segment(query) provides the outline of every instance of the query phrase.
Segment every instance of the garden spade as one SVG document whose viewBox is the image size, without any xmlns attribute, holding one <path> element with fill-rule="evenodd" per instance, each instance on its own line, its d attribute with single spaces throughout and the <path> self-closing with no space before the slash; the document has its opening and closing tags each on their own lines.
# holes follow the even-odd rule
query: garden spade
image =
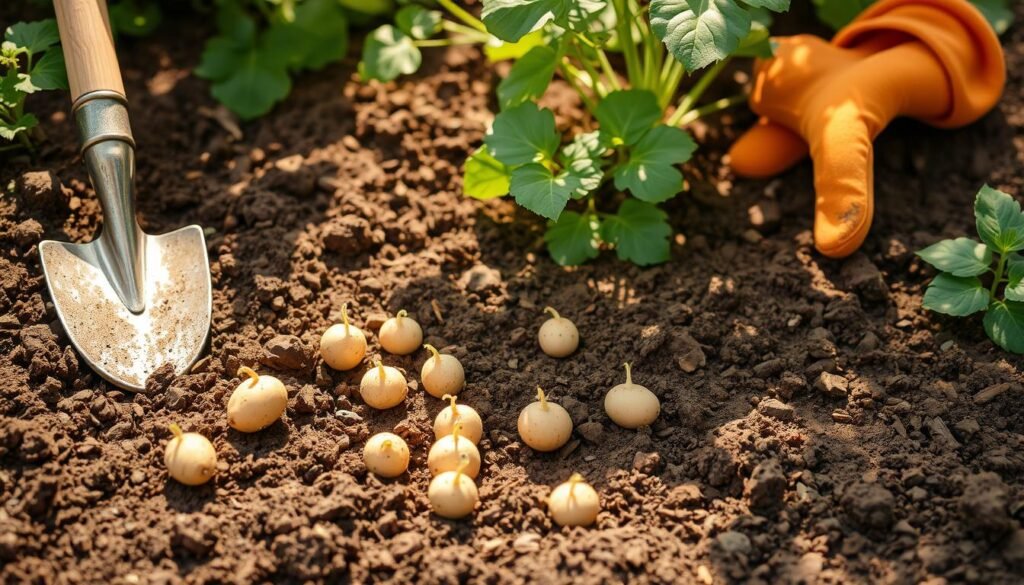
<svg viewBox="0 0 1024 585">
<path fill-rule="evenodd" d="M 143 232 L 136 219 L 134 184 L 134 142 L 128 121 L 127 102 L 114 49 L 104 0 L 54 0 L 73 104 L 72 109 L 81 142 L 81 153 L 103 210 L 103 223 L 99 237 L 85 245 L 45 240 L 39 245 L 43 271 L 58 316 L 72 342 L 86 362 L 109 382 L 129 390 L 143 390 L 147 376 L 163 364 L 171 364 L 177 374 L 185 371 L 197 360 L 207 341 L 211 317 L 211 281 L 203 230 L 195 224 L 157 237 Z"/>
</svg>

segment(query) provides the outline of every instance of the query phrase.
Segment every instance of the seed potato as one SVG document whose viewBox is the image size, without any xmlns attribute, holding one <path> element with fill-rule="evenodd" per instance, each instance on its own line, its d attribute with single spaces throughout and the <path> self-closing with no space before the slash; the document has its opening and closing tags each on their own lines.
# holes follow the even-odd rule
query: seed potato
<svg viewBox="0 0 1024 585">
<path fill-rule="evenodd" d="M 579 344 L 579 333 L 573 322 L 559 315 L 557 311 L 551 307 L 546 307 L 545 311 L 551 314 L 552 318 L 546 321 L 541 327 L 538 334 L 538 339 L 542 350 L 551 357 L 560 358 L 566 357 L 575 352 Z"/>
<path fill-rule="evenodd" d="M 574 473 L 567 482 L 561 484 L 554 489 L 548 499 L 548 508 L 555 522 L 562 526 L 589 526 L 595 521 L 600 509 L 600 501 L 597 492 L 584 479 L 580 474 Z"/>
<path fill-rule="evenodd" d="M 451 519 L 459 519 L 471 514 L 479 498 L 477 487 L 473 480 L 463 473 L 461 467 L 456 470 L 442 473 L 433 479 L 428 488 L 428 497 L 433 512 L 440 516 Z"/>
<path fill-rule="evenodd" d="M 334 370 L 345 371 L 353 369 L 364 359 L 367 349 L 367 340 L 361 329 L 350 325 L 347 312 L 347 304 L 342 304 L 342 311 L 343 323 L 333 325 L 327 329 L 321 338 L 320 351 L 325 363 Z"/>
<path fill-rule="evenodd" d="M 548 401 L 542 389 L 538 387 L 537 392 L 538 400 L 526 406 L 522 411 L 518 419 L 518 430 L 521 437 L 526 444 L 535 450 L 545 452 L 556 450 L 564 445 L 571 436 L 573 426 L 571 418 L 567 411 L 560 405 Z"/>
<path fill-rule="evenodd" d="M 421 380 L 426 391 L 434 397 L 441 398 L 447 395 L 456 395 L 461 391 L 465 383 L 465 374 L 461 362 L 454 356 L 446 354 L 441 354 L 432 345 L 426 344 L 423 347 L 429 350 L 432 354 L 424 363 L 421 370 Z"/>
<path fill-rule="evenodd" d="M 402 475 L 407 469 L 410 461 L 410 453 L 407 443 L 399 436 L 389 432 L 383 432 L 372 436 L 367 441 L 363 450 L 364 464 L 369 471 L 381 477 L 392 478 Z"/>
<path fill-rule="evenodd" d="M 370 406 L 376 409 L 385 410 L 398 405 L 405 399 L 407 392 L 407 383 L 405 378 L 399 370 L 389 366 L 385 366 L 377 360 L 374 367 L 367 371 L 361 379 L 360 388 L 360 394 L 363 400 Z"/>
<path fill-rule="evenodd" d="M 250 368 L 243 366 L 238 371 L 238 376 L 249 376 L 248 380 L 241 382 L 232 393 L 227 406 L 228 424 L 237 431 L 249 433 L 261 430 L 271 425 L 283 415 L 287 407 L 288 395 L 284 384 L 274 376 L 260 375 Z"/>
<path fill-rule="evenodd" d="M 656 395 L 647 388 L 632 382 L 630 364 L 626 363 L 625 367 L 626 371 L 626 382 L 615 386 L 606 394 L 604 403 L 605 409 L 610 418 L 619 426 L 629 429 L 634 429 L 652 424 L 660 414 L 660 402 Z"/>
<path fill-rule="evenodd" d="M 378 334 L 379 342 L 384 350 L 396 355 L 408 355 L 419 349 L 423 341 L 423 333 L 421 327 L 414 319 L 410 318 L 405 310 L 400 310 L 395 317 L 390 318 L 383 323 Z"/>
<path fill-rule="evenodd" d="M 452 434 L 442 437 L 433 444 L 428 454 L 428 468 L 432 476 L 437 476 L 444 472 L 457 470 L 461 465 L 465 474 L 474 480 L 478 476 L 481 465 L 481 459 L 480 454 L 475 444 L 465 437 L 461 436 L 462 424 L 457 422 Z M 463 461 L 467 464 L 462 466 Z"/>
<path fill-rule="evenodd" d="M 445 395 L 441 398 L 450 401 L 450 406 L 443 409 L 435 418 L 433 426 L 436 441 L 453 433 L 455 423 L 462 423 L 462 436 L 475 444 L 479 444 L 483 433 L 482 419 L 475 409 L 464 404 L 456 404 L 456 395 Z"/>
<path fill-rule="evenodd" d="M 174 436 L 166 445 L 164 461 L 170 477 L 185 485 L 194 486 L 202 485 L 210 480 L 216 472 L 217 460 L 216 450 L 207 438 L 197 433 L 184 433 L 177 424 L 171 424 L 170 429 Z"/>
</svg>

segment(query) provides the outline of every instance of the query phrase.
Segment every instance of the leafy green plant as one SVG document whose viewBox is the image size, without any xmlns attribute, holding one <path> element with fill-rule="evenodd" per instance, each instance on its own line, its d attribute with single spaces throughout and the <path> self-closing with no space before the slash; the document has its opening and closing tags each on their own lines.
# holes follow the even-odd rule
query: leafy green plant
<svg viewBox="0 0 1024 585">
<path fill-rule="evenodd" d="M 349 16 L 339 0 L 219 0 L 217 11 L 218 34 L 207 41 L 201 60 L 195 71 L 196 75 L 212 81 L 211 91 L 214 97 L 243 119 L 251 119 L 264 114 L 291 92 L 291 74 L 309 70 L 317 70 L 344 57 L 348 47 Z M 379 10 L 391 1 L 376 0 L 366 2 L 368 9 Z M 360 3 L 345 2 L 356 7 Z"/>
<path fill-rule="evenodd" d="M 986 186 L 977 194 L 974 207 L 977 230 L 981 241 L 964 237 L 939 242 L 920 251 L 916 254 L 940 271 L 928 286 L 923 301 L 923 307 L 936 312 L 959 317 L 985 312 L 983 322 L 986 333 L 1001 348 L 1016 353 L 1024 353 L 1024 258 L 1018 253 L 1024 249 L 1024 215 L 1018 202 L 1009 195 Z"/>
<path fill-rule="evenodd" d="M 812 0 L 818 17 L 823 22 L 832 28 L 838 30 L 850 22 L 865 9 L 875 2 L 875 0 Z M 1010 0 L 970 0 L 986 18 L 998 34 L 1002 34 L 1007 30 L 1014 20 L 1014 14 L 1010 6 Z"/>
<path fill-rule="evenodd" d="M 0 47 L 0 138 L 13 144 L 0 145 L 0 151 L 21 148 L 33 150 L 32 131 L 38 124 L 38 120 L 33 114 L 25 112 L 25 103 L 27 96 L 41 90 L 62 89 L 68 88 L 63 52 L 59 46 L 60 39 L 55 19 L 16 23 L 5 30 L 3 43 Z"/>
<path fill-rule="evenodd" d="M 619 258 L 645 266 L 669 259 L 671 229 L 666 214 L 656 206 L 685 190 L 680 168 L 697 147 L 681 126 L 744 101 L 743 92 L 699 106 L 702 96 L 734 56 L 770 56 L 769 11 L 788 11 L 789 0 L 599 0 L 483 0 L 480 19 L 449 0 L 437 0 L 438 11 L 412 3 L 398 12 L 394 24 L 382 26 L 366 38 L 360 70 L 363 78 L 387 81 L 419 69 L 422 48 L 480 43 L 491 61 L 515 60 L 508 74 L 497 87 L 499 111 L 482 146 L 471 155 L 465 165 L 463 186 L 465 194 L 483 200 L 510 194 L 519 205 L 549 220 L 545 240 L 552 257 L 562 265 L 576 265 L 596 257 L 602 248 L 614 248 Z M 556 126 L 553 112 L 537 105 L 557 75 L 577 92 L 586 112 L 579 133 L 565 138 Z M 681 96 L 678 88 L 686 75 L 711 65 Z"/>
</svg>

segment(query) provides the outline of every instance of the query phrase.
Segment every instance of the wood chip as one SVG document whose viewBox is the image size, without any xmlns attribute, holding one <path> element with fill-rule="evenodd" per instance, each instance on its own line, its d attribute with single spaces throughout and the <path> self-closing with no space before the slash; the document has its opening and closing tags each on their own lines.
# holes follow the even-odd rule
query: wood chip
<svg viewBox="0 0 1024 585">
<path fill-rule="evenodd" d="M 938 417 L 933 417 L 926 420 L 926 424 L 934 437 L 943 441 L 948 445 L 954 448 L 959 448 L 961 445 L 951 433 L 943 421 Z"/>
<path fill-rule="evenodd" d="M 988 403 L 1007 391 L 1015 384 L 1008 383 L 999 383 L 987 387 L 974 395 L 973 399 L 974 403 L 979 405 Z"/>
<path fill-rule="evenodd" d="M 244 136 L 233 114 L 223 106 L 219 106 L 215 108 L 200 106 L 197 110 L 199 114 L 215 121 L 236 140 L 241 140 Z"/>
<path fill-rule="evenodd" d="M 436 299 L 432 299 L 430 303 L 434 314 L 439 323 L 443 324 L 444 320 L 442 312 L 440 305 Z"/>
<path fill-rule="evenodd" d="M 841 410 L 837 410 L 832 412 L 832 417 L 835 422 L 841 424 L 852 424 L 854 421 L 853 417 L 845 411 Z"/>
</svg>

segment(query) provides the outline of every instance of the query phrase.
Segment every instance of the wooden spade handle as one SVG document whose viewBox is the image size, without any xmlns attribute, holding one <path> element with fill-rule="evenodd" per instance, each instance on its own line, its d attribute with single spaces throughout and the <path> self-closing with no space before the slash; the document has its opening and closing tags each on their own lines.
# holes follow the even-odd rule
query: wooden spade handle
<svg viewBox="0 0 1024 585">
<path fill-rule="evenodd" d="M 72 101 L 89 92 L 100 90 L 114 91 L 123 96 L 125 92 L 115 51 L 107 11 L 106 0 L 54 0 L 54 4 L 67 71 Z"/>
</svg>

